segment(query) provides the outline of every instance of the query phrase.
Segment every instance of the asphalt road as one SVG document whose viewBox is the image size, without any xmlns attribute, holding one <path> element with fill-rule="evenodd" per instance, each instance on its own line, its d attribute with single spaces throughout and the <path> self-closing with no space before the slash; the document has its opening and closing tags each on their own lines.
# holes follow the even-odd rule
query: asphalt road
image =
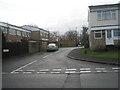
<svg viewBox="0 0 120 90">
<path fill-rule="evenodd" d="M 59 51 L 53 52 L 38 53 L 22 57 L 16 57 L 3 60 L 2 69 L 3 70 L 2 75 L 2 84 L 3 88 L 118 88 L 118 67 L 113 65 L 102 64 L 86 62 L 82 61 L 74 60 L 67 58 L 67 54 L 72 50 L 76 48 L 60 48 Z"/>
</svg>

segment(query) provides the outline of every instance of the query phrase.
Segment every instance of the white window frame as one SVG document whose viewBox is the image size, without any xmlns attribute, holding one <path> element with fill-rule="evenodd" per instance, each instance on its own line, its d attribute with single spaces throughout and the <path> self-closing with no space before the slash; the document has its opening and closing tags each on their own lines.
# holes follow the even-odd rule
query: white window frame
<svg viewBox="0 0 120 90">
<path fill-rule="evenodd" d="M 97 18 L 98 22 L 100 20 L 115 20 L 116 18 L 116 10 L 105 10 L 101 11 L 97 11 Z"/>
<path fill-rule="evenodd" d="M 9 34 L 12 35 L 16 35 L 16 30 L 11 28 L 9 30 Z"/>
<path fill-rule="evenodd" d="M 22 34 L 23 37 L 28 37 L 27 34 L 28 33 L 23 31 Z"/>
<path fill-rule="evenodd" d="M 94 31 L 94 39 L 102 39 L 102 34 L 102 30 L 99 31 L 97 30 Z M 101 34 L 101 37 L 96 37 L 95 34 L 96 34 L 99 33 Z"/>
<path fill-rule="evenodd" d="M 22 32 L 18 30 L 17 31 L 17 35 L 20 36 L 21 36 L 21 34 Z"/>
<path fill-rule="evenodd" d="M 113 30 L 114 39 L 115 38 L 120 39 L 120 36 L 118 35 L 116 37 L 115 33 L 115 31 L 118 31 L 116 33 L 119 34 L 117 33 L 120 32 L 120 29 L 116 29 L 116 30 Z"/>
<path fill-rule="evenodd" d="M 5 27 L 1 26 L 0 29 L 1 29 L 3 33 L 7 33 L 7 27 Z"/>
</svg>

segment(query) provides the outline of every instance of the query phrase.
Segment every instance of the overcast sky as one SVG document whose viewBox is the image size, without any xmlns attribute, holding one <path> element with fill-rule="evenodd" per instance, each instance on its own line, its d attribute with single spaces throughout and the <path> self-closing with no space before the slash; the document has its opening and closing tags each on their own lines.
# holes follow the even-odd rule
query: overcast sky
<svg viewBox="0 0 120 90">
<path fill-rule="evenodd" d="M 52 31 L 59 31 L 60 33 L 73 29 L 78 28 L 78 30 L 80 30 L 82 26 L 87 26 L 88 10 L 88 6 L 93 5 L 110 4 L 114 3 L 118 3 L 120 1 L 118 0 L 0 0 L 0 21 L 5 22 L 7 22 L 14 25 L 20 26 L 30 24 L 36 24 L 38 27 Z"/>
</svg>

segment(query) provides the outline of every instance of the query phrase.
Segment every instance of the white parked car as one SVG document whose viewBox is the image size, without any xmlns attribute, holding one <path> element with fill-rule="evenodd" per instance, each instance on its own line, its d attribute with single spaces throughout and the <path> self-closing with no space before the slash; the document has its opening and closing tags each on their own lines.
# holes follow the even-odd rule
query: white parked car
<svg viewBox="0 0 120 90">
<path fill-rule="evenodd" d="M 50 43 L 49 45 L 48 43 L 47 50 L 48 51 L 57 51 L 58 49 L 58 45 L 57 47 L 55 43 Z"/>
</svg>

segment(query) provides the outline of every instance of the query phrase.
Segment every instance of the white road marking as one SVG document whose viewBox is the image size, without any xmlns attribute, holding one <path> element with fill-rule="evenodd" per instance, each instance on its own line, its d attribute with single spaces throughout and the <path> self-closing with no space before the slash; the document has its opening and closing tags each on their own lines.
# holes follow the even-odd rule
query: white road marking
<svg viewBox="0 0 120 90">
<path fill-rule="evenodd" d="M 30 70 L 25 70 L 28 71 L 35 72 L 33 71 L 36 71 L 32 69 Z"/>
<path fill-rule="evenodd" d="M 114 72 L 120 72 L 118 70 L 114 70 Z"/>
<path fill-rule="evenodd" d="M 98 72 L 103 72 L 101 71 L 97 70 L 99 71 L 95 71 Z"/>
<path fill-rule="evenodd" d="M 49 69 L 42 69 L 38 71 L 44 72 L 45 71 L 49 71 Z"/>
<path fill-rule="evenodd" d="M 31 74 L 33 72 L 23 72 L 23 74 Z"/>
<path fill-rule="evenodd" d="M 120 68 L 116 67 L 112 68 L 113 70 L 120 69 Z"/>
<path fill-rule="evenodd" d="M 22 72 L 24 70 L 17 70 L 17 72 Z"/>
<path fill-rule="evenodd" d="M 36 60 L 23 66 L 17 69 L 12 71 L 11 73 L 14 73 L 15 71 L 19 71 L 19 70 L 24 68 L 38 61 Z"/>
<path fill-rule="evenodd" d="M 63 69 L 53 69 L 53 71 L 61 71 Z"/>
<path fill-rule="evenodd" d="M 52 55 L 54 54 L 49 54 L 49 56 Z"/>
<path fill-rule="evenodd" d="M 112 71 L 106 70 L 106 68 L 95 68 L 95 72 L 94 70 L 92 71 L 91 72 L 91 68 L 80 68 L 80 71 L 78 72 L 75 71 L 78 69 L 73 68 L 69 69 L 65 69 L 65 72 L 63 73 L 67 74 L 71 73 L 69 74 L 76 74 L 74 73 L 79 74 L 77 73 L 81 74 L 84 73 L 82 74 L 87 73 L 94 72 L 99 73 L 112 72 L 118 72 L 120 68 L 116 67 L 114 67 L 113 66 Z M 29 69 L 25 71 L 25 70 L 22 69 L 26 67 L 27 67 L 27 66 L 32 64 L 36 62 L 38 60 L 34 61 L 23 66 L 9 73 L 14 74 L 18 74 L 22 72 L 24 74 L 29 74 L 34 73 L 35 69 Z M 61 73 L 62 69 L 60 68 L 55 68 L 51 69 L 53 71 L 49 72 L 51 70 L 49 69 L 40 69 L 39 71 L 35 72 L 36 73 L 41 74 L 51 73 L 52 74 L 57 74 Z M 5 74 L 7 73 L 3 73 L 1 74 Z"/>
<path fill-rule="evenodd" d="M 68 71 L 74 71 L 78 69 L 76 69 L 65 69 Z"/>
<path fill-rule="evenodd" d="M 19 72 L 11 72 L 11 74 L 19 74 Z"/>
<path fill-rule="evenodd" d="M 64 73 L 68 74 L 71 73 L 69 74 L 76 73 L 76 71 L 67 71 Z"/>
<path fill-rule="evenodd" d="M 45 56 L 42 58 L 47 58 L 47 57 L 52 55 L 54 54 L 50 54 Z"/>
<path fill-rule="evenodd" d="M 46 58 L 50 55 L 47 55 L 42 58 Z"/>
<path fill-rule="evenodd" d="M 93 71 L 91 71 L 87 70 L 89 71 L 80 71 L 80 73 L 89 73 Z"/>
<path fill-rule="evenodd" d="M 97 70 L 105 70 L 105 68 L 94 68 Z"/>
<path fill-rule="evenodd" d="M 80 70 L 90 70 L 90 68 L 80 68 Z"/>
<path fill-rule="evenodd" d="M 107 70 L 103 70 L 102 72 L 107 72 Z"/>
<path fill-rule="evenodd" d="M 61 51 L 58 51 L 54 53 L 59 53 Z"/>
</svg>

